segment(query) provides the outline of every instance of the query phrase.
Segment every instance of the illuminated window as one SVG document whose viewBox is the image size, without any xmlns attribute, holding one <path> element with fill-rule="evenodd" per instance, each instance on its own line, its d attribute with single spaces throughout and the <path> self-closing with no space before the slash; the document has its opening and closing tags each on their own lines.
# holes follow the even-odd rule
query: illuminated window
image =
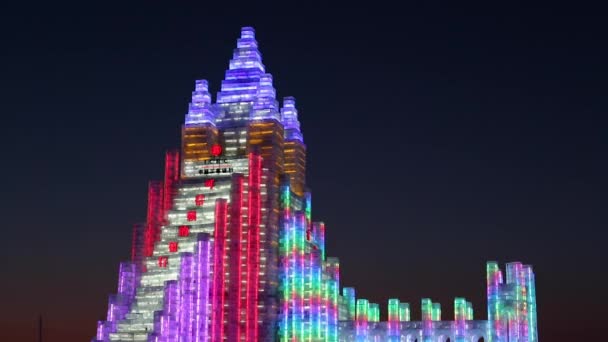
<svg viewBox="0 0 608 342">
<path fill-rule="evenodd" d="M 178 248 L 178 243 L 173 241 L 174 242 L 169 242 L 169 251 L 172 252 L 177 252 Z"/>
<path fill-rule="evenodd" d="M 184 225 L 183 226 L 179 226 L 178 231 L 178 236 L 181 237 L 188 237 L 189 235 L 189 227 Z"/>
<path fill-rule="evenodd" d="M 196 194 L 195 200 L 196 206 L 202 206 L 204 202 L 204 195 L 202 194 L 198 194 L 197 196 Z"/>
<path fill-rule="evenodd" d="M 187 221 L 196 221 L 197 217 L 197 212 L 195 211 L 188 211 L 187 214 Z"/>
</svg>

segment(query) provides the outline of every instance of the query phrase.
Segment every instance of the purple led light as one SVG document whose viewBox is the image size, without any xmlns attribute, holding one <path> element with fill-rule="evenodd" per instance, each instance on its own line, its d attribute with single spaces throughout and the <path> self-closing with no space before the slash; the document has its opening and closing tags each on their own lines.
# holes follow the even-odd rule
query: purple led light
<svg viewBox="0 0 608 342">
<path fill-rule="evenodd" d="M 283 107 L 281 110 L 282 123 L 286 131 L 286 140 L 297 140 L 303 143 L 303 136 L 300 130 L 300 123 L 298 120 L 298 112 L 295 106 L 295 97 L 285 97 L 283 100 Z"/>
<path fill-rule="evenodd" d="M 195 293 L 195 301 L 193 318 L 195 319 L 194 334 L 193 342 L 203 342 L 208 340 L 208 319 L 210 315 L 208 308 L 209 304 L 210 282 L 210 266 L 211 244 L 209 234 L 199 234 L 198 241 L 196 247 L 194 270 L 194 277 L 196 281 L 194 285 Z"/>
<path fill-rule="evenodd" d="M 211 96 L 208 90 L 208 84 L 207 80 L 197 80 L 195 83 L 195 90 L 192 94 L 192 100 L 189 106 L 189 110 L 186 116 L 185 123 L 187 125 L 193 125 L 205 123 L 215 123 L 216 118 L 211 106 Z"/>
</svg>

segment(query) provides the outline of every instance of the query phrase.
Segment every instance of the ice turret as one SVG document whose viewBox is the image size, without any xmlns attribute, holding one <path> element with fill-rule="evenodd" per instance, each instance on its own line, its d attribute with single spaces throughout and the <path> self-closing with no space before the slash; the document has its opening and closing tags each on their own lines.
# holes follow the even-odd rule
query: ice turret
<svg viewBox="0 0 608 342">
<path fill-rule="evenodd" d="M 212 110 L 211 105 L 211 95 L 208 90 L 208 84 L 207 80 L 197 80 L 195 83 L 195 90 L 192 94 L 192 100 L 189 106 L 189 112 L 186 114 L 185 125 L 194 125 L 204 123 L 215 123 L 215 115 Z"/>
<path fill-rule="evenodd" d="M 281 110 L 282 123 L 286 131 L 286 140 L 297 140 L 303 143 L 303 136 L 300 129 L 300 123 L 298 120 L 298 112 L 295 106 L 295 97 L 285 97 L 283 100 L 283 107 Z"/>
</svg>

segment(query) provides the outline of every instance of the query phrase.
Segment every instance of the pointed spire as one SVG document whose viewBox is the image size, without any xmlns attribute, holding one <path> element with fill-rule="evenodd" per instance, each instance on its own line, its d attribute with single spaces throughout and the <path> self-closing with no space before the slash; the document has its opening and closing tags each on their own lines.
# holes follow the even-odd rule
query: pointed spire
<svg viewBox="0 0 608 342">
<path fill-rule="evenodd" d="M 258 49 L 258 44 L 255 38 L 255 30 L 251 27 L 243 27 L 241 30 L 241 36 L 237 41 L 237 47 L 234 51 L 233 58 L 230 63 L 229 70 L 240 69 L 258 69 L 263 73 L 265 70 L 261 60 L 261 55 Z"/>
<path fill-rule="evenodd" d="M 261 54 L 258 49 L 258 43 L 255 38 L 255 30 L 251 27 L 243 27 L 227 71 L 221 85 L 221 90 L 218 94 L 216 110 L 218 123 L 232 123 L 247 120 L 254 120 L 273 119 L 280 121 L 281 117 L 271 74 L 265 72 L 265 68 L 262 62 Z"/>
<path fill-rule="evenodd" d="M 286 133 L 286 140 L 297 140 L 303 142 L 303 136 L 300 129 L 300 124 L 298 120 L 298 112 L 295 106 L 295 97 L 285 97 L 283 100 L 283 107 L 281 110 L 282 123 L 285 129 Z"/>
<path fill-rule="evenodd" d="M 237 47 L 233 53 L 233 57 L 229 64 L 229 68 L 226 72 L 224 81 L 222 81 L 221 90 L 218 94 L 218 103 L 228 103 L 248 101 L 253 101 L 257 91 L 257 84 L 261 75 L 265 73 L 265 68 L 262 62 L 261 54 L 258 49 L 258 44 L 255 38 L 255 30 L 251 27 L 243 27 L 241 30 L 241 36 L 237 41 Z"/>
<path fill-rule="evenodd" d="M 189 106 L 189 110 L 186 115 L 185 124 L 189 125 L 205 123 L 215 123 L 215 116 L 211 108 L 211 95 L 208 90 L 208 84 L 207 80 L 197 80 L 195 83 L 195 90 L 192 94 L 192 100 Z"/>
<path fill-rule="evenodd" d="M 242 27 L 241 30 L 241 39 L 255 39 L 255 29 L 252 27 Z"/>
</svg>

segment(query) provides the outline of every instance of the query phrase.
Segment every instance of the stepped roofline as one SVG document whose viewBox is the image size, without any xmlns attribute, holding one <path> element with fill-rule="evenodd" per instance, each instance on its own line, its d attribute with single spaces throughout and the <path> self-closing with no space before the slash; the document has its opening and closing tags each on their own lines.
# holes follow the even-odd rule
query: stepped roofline
<svg viewBox="0 0 608 342">
<path fill-rule="evenodd" d="M 280 108 L 276 95 L 276 90 L 273 85 L 273 76 L 266 71 L 255 35 L 254 27 L 247 26 L 241 28 L 241 32 L 221 85 L 221 89 L 217 94 L 217 102 L 213 105 L 206 80 L 196 80 L 195 90 L 192 94 L 192 99 L 185 121 L 185 125 L 197 125 L 206 123 L 215 124 L 222 122 L 241 122 L 251 120 L 258 120 L 273 119 L 282 123 L 288 131 L 288 139 L 303 141 L 293 97 L 285 97 L 284 102 L 284 108 Z"/>
</svg>

